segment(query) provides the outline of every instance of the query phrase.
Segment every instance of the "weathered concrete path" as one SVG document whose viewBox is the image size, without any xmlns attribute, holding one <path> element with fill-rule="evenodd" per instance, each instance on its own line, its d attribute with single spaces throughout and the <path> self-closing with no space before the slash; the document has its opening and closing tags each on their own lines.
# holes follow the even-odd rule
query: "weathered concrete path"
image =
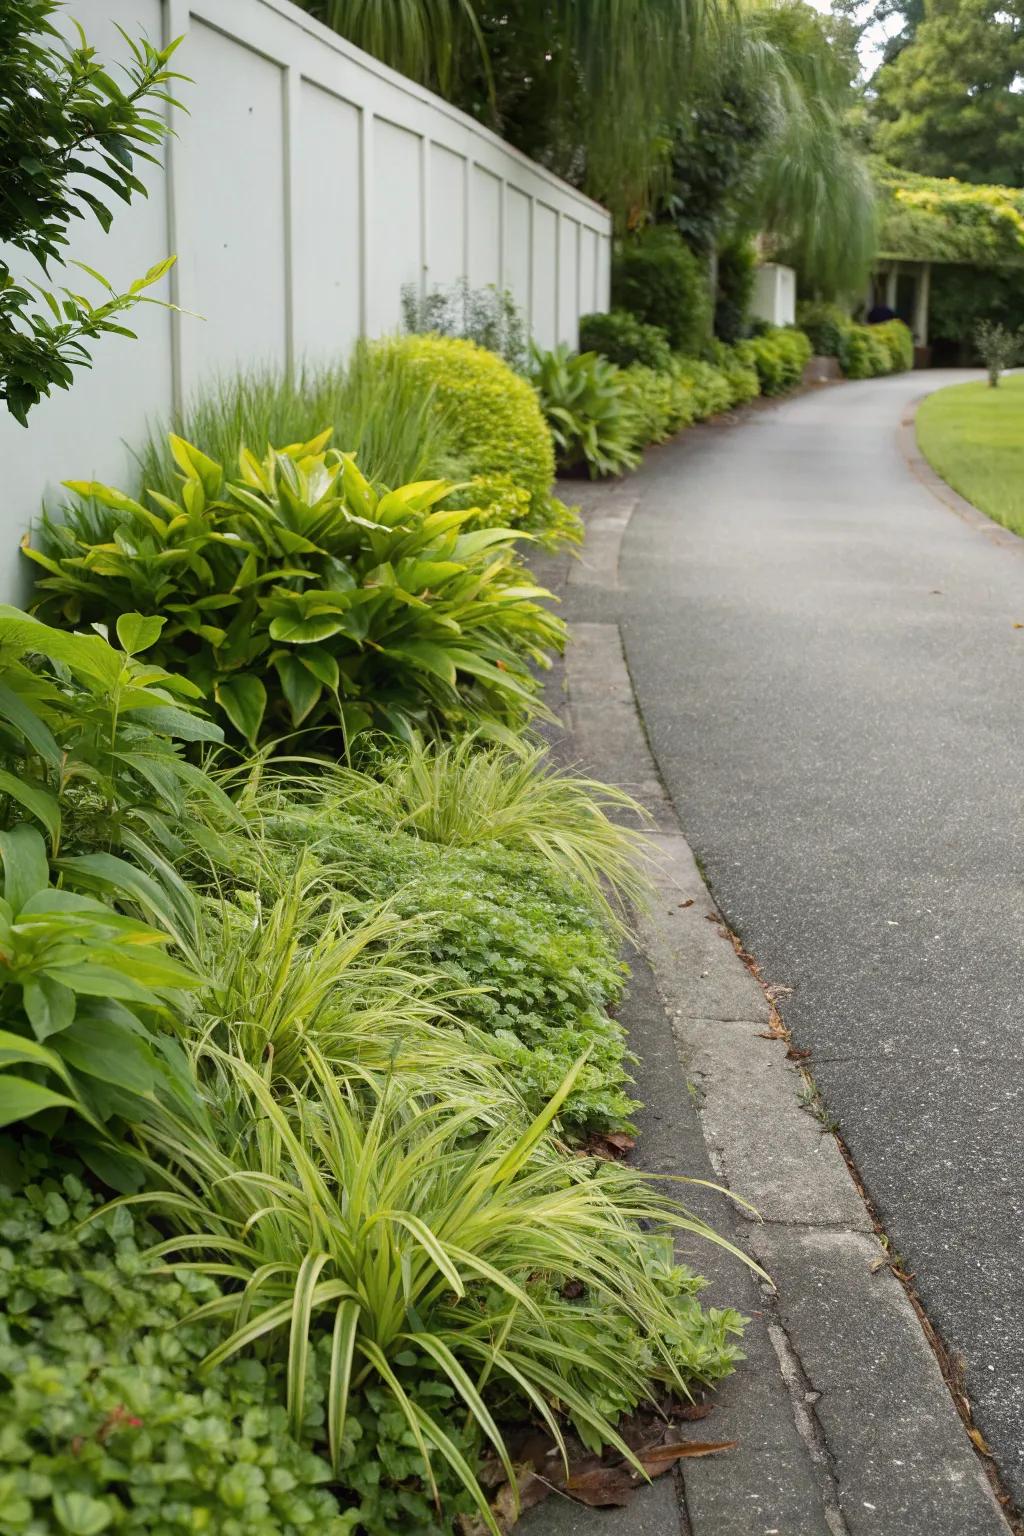
<svg viewBox="0 0 1024 1536">
<path fill-rule="evenodd" d="M 656 454 L 631 484 L 638 501 L 622 550 L 620 614 L 627 659 L 659 767 L 715 897 L 770 981 L 792 987 L 781 1008 L 799 1047 L 811 1048 L 814 1074 L 889 1235 L 943 1340 L 961 1358 L 976 1418 L 1019 1505 L 1024 1503 L 1024 627 L 1024 547 L 943 505 L 912 471 L 900 448 L 900 422 L 914 398 L 953 377 L 918 374 L 821 390 L 726 426 L 692 434 Z"/>
</svg>

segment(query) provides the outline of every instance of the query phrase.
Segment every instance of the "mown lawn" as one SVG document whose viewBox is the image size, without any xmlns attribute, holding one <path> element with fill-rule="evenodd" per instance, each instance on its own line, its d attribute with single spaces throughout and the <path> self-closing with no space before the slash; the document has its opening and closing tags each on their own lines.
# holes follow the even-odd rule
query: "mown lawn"
<svg viewBox="0 0 1024 1536">
<path fill-rule="evenodd" d="M 1024 536 L 1024 374 L 1005 376 L 995 390 L 982 381 L 951 386 L 936 392 L 924 400 L 917 414 L 917 439 L 922 452 L 942 478 L 980 510 L 1017 533 Z"/>
</svg>

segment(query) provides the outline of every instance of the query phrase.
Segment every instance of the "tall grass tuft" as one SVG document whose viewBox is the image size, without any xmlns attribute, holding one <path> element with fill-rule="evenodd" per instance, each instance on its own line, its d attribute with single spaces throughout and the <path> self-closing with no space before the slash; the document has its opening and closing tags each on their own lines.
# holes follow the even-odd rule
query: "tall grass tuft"
<svg viewBox="0 0 1024 1536">
<path fill-rule="evenodd" d="M 335 447 L 355 454 L 365 475 L 376 484 L 390 487 L 432 478 L 465 479 L 464 467 L 451 447 L 449 430 L 435 404 L 432 390 L 387 348 L 373 348 L 360 340 L 346 364 L 303 368 L 295 378 L 270 368 L 257 368 L 224 377 L 196 396 L 172 422 L 155 427 L 136 457 L 138 469 L 133 496 L 150 488 L 173 498 L 180 482 L 167 440 L 168 429 L 183 437 L 219 463 L 233 470 L 243 445 L 261 458 L 268 446 L 304 442 L 330 426 Z"/>
<path fill-rule="evenodd" d="M 564 878 L 582 883 L 603 906 L 643 906 L 650 891 L 644 864 L 650 856 L 643 832 L 622 822 L 623 817 L 643 824 L 647 815 L 632 797 L 618 788 L 558 770 L 550 763 L 546 748 L 524 744 L 515 749 L 488 745 L 472 735 L 444 745 L 417 741 L 374 762 L 372 775 L 342 769 L 334 780 L 352 810 L 444 845 L 467 847 L 491 843 L 536 854 L 555 867 Z"/>
</svg>

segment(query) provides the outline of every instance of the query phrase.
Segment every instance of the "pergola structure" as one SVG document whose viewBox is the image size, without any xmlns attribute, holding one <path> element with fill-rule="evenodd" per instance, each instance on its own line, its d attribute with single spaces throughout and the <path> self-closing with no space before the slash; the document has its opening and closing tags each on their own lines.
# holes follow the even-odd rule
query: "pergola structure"
<svg viewBox="0 0 1024 1536">
<path fill-rule="evenodd" d="M 880 302 L 902 318 L 912 331 L 915 346 L 922 349 L 928 347 L 928 320 L 932 261 L 928 260 L 912 260 L 882 257 L 878 262 L 869 284 L 866 300 L 867 310 Z M 901 292 L 901 281 L 905 286 L 912 283 L 912 294 L 909 304 Z"/>
</svg>

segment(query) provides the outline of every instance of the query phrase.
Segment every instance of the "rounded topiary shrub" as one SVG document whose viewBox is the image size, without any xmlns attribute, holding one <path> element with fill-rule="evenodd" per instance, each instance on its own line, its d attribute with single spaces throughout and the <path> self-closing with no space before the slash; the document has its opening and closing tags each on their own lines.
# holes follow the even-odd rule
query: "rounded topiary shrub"
<svg viewBox="0 0 1024 1536">
<path fill-rule="evenodd" d="M 594 351 L 623 368 L 637 363 L 648 369 L 665 370 L 669 365 L 671 353 L 666 332 L 661 326 L 646 324 L 627 310 L 613 310 L 608 313 L 594 313 L 582 317 L 579 324 L 579 350 L 583 352 Z"/>
<path fill-rule="evenodd" d="M 535 531 L 573 536 L 567 511 L 551 494 L 555 473 L 554 445 L 534 387 L 495 354 L 471 341 L 434 335 L 411 335 L 386 339 L 375 345 L 380 353 L 398 358 L 432 391 L 437 410 L 442 414 L 451 451 L 474 481 L 471 504 L 480 505 L 487 520 L 500 521 L 515 517 L 515 525 Z M 492 504 L 496 512 L 493 519 L 488 516 Z"/>
<path fill-rule="evenodd" d="M 611 297 L 616 307 L 624 308 L 643 322 L 663 327 L 673 350 L 696 356 L 703 350 L 711 334 L 712 306 L 707 266 L 683 242 L 675 231 L 666 227 L 654 227 L 623 240 L 614 255 Z"/>
</svg>

